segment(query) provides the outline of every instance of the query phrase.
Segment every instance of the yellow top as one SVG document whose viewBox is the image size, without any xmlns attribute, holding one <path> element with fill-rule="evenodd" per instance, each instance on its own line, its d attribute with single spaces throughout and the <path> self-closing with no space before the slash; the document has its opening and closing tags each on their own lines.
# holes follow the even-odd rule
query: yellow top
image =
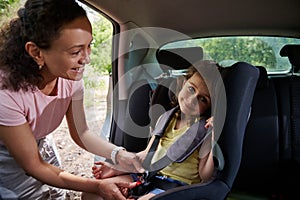
<svg viewBox="0 0 300 200">
<path fill-rule="evenodd" d="M 201 182 L 198 171 L 199 163 L 199 149 L 201 148 L 199 148 L 195 151 L 186 159 L 183 162 L 179 163 L 174 162 L 160 171 L 159 174 L 166 176 L 170 178 L 184 182 L 188 184 L 200 183 Z M 153 157 L 152 162 L 153 163 L 161 158 L 165 155 L 168 148 L 189 128 L 189 126 L 185 126 L 179 129 L 175 129 L 176 119 L 176 117 L 173 117 L 164 134 L 162 138 L 160 139 L 159 144 L 155 153 Z"/>
</svg>

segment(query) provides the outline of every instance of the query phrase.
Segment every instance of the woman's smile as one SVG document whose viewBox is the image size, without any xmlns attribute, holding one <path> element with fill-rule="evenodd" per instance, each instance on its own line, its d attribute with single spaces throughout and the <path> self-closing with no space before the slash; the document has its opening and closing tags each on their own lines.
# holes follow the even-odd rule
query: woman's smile
<svg viewBox="0 0 300 200">
<path fill-rule="evenodd" d="M 84 67 L 78 67 L 76 68 L 72 68 L 71 70 L 76 73 L 83 73 L 84 71 Z"/>
</svg>

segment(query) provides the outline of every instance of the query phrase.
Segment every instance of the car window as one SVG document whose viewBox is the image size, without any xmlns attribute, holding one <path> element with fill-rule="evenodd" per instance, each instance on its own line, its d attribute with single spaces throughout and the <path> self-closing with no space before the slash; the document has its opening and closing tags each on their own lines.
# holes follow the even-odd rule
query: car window
<svg viewBox="0 0 300 200">
<path fill-rule="evenodd" d="M 269 74 L 276 74 L 289 73 L 291 68 L 290 64 L 287 57 L 280 57 L 280 50 L 284 45 L 289 44 L 300 44 L 300 39 L 280 37 L 272 37 L 250 36 L 239 36 L 237 37 L 221 37 L 201 38 L 175 42 L 164 45 L 161 49 L 169 49 L 171 48 L 199 46 L 203 48 L 204 54 L 204 59 L 211 59 L 217 62 L 224 67 L 229 66 L 238 61 L 244 61 L 256 66 L 262 66 L 266 68 Z"/>
</svg>

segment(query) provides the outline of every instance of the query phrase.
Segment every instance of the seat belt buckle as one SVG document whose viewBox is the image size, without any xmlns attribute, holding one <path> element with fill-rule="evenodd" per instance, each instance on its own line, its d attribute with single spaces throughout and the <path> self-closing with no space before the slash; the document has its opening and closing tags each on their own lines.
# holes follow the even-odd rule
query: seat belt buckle
<svg viewBox="0 0 300 200">
<path fill-rule="evenodd" d="M 136 185 L 135 187 L 130 189 L 129 192 L 129 196 L 131 196 L 131 198 L 137 199 L 139 197 L 149 192 L 150 188 L 151 187 L 149 187 L 151 183 L 150 182 L 148 179 L 149 177 L 149 173 L 150 172 L 146 171 L 142 174 L 131 174 L 131 175 L 133 179 L 136 183 Z"/>
</svg>

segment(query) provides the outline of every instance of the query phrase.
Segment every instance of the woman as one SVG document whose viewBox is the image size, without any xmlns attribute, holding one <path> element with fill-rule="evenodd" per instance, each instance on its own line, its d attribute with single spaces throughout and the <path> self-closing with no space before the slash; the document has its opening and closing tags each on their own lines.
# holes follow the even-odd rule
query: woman
<svg viewBox="0 0 300 200">
<path fill-rule="evenodd" d="M 60 188 L 82 191 L 101 195 L 108 199 L 125 199 L 118 188 L 123 187 L 131 187 L 131 183 L 120 181 L 98 180 L 79 177 L 68 173 L 55 166 L 43 161 L 38 150 L 37 141 L 49 134 L 59 126 L 62 120 L 66 116 L 70 134 L 76 144 L 93 153 L 107 158 L 111 158 L 115 163 L 119 163 L 124 169 L 131 171 L 142 171 L 141 165 L 135 155 L 100 138 L 95 134 L 89 132 L 84 112 L 83 101 L 83 84 L 82 80 L 84 68 L 90 61 L 92 37 L 92 28 L 85 11 L 73 0 L 28 0 L 23 8 L 18 11 L 18 17 L 10 22 L 2 31 L 0 37 L 0 72 L 1 76 L 0 105 L 0 194 L 4 195 L 4 191 L 9 191 L 19 199 L 49 199 L 49 190 L 48 185 Z"/>
</svg>

